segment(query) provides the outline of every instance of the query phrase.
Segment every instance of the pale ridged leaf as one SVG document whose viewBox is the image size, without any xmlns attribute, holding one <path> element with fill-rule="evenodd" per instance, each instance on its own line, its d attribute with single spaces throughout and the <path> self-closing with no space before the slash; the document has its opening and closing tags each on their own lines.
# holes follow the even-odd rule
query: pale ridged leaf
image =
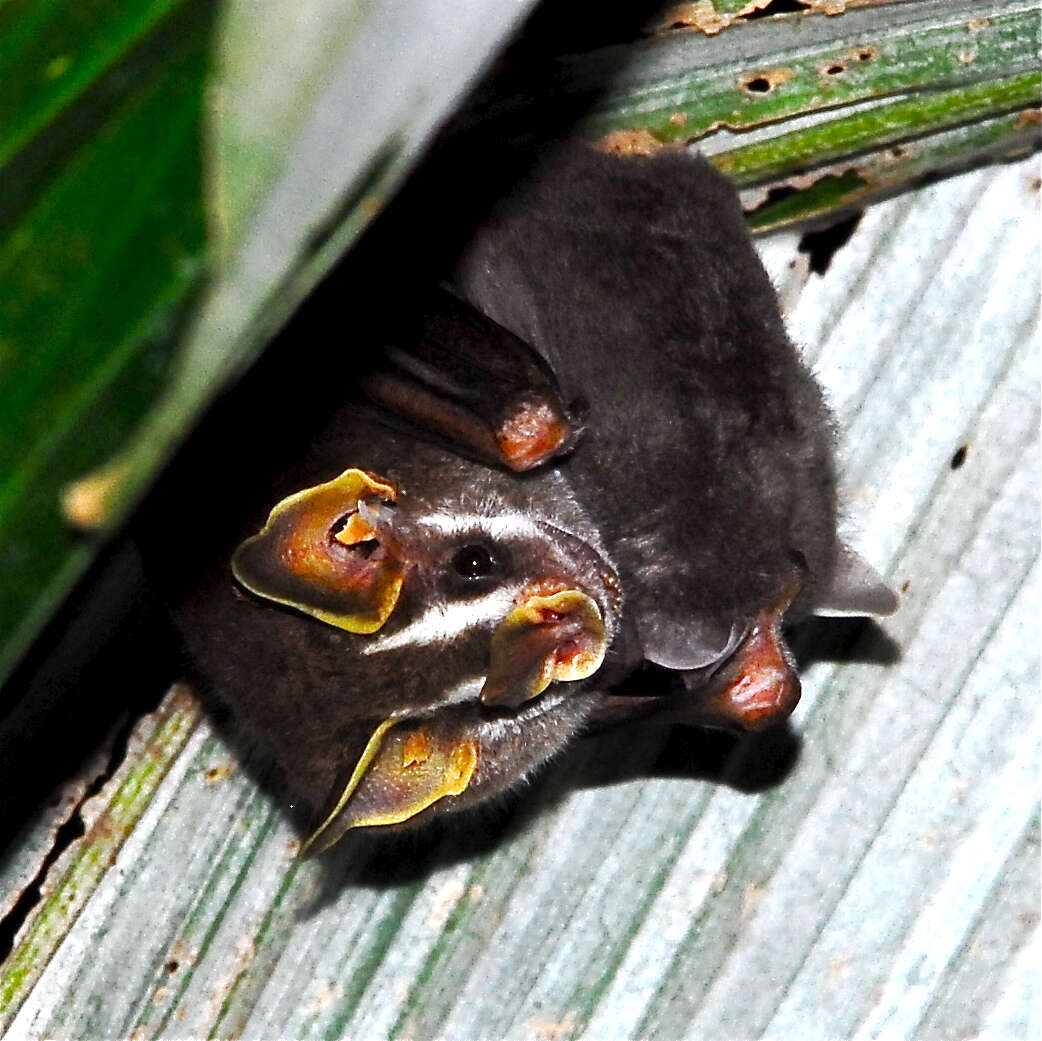
<svg viewBox="0 0 1042 1041">
<path fill-rule="evenodd" d="M 639 730 L 585 742 L 535 786 L 512 828 L 382 848 L 355 834 L 326 862 L 296 862 L 297 838 L 271 800 L 203 722 L 197 727 L 114 858 L 80 894 L 81 908 L 32 988 L 14 981 L 6 1036 L 533 1038 L 666 1038 L 1029 1037 L 1038 1033 L 1038 764 L 1037 699 L 1039 332 L 1036 162 L 1032 161 L 959 177 L 871 209 L 824 276 L 810 275 L 791 235 L 763 240 L 763 254 L 786 303 L 790 328 L 821 376 L 837 411 L 850 538 L 904 590 L 902 609 L 884 623 L 885 639 L 832 640 L 824 625 L 804 634 L 805 692 L 795 720 L 802 743 L 790 771 L 776 764 L 773 783 L 756 791 L 771 754 L 785 759 L 784 744 L 741 743 L 721 771 L 724 784 L 697 779 L 707 744 L 686 731 L 664 736 Z M 90 834 L 75 845 L 47 883 L 54 893 L 94 848 Z M 42 911 L 25 926 L 9 965 L 20 963 Z M 815 660 L 824 643 L 847 661 Z"/>
</svg>

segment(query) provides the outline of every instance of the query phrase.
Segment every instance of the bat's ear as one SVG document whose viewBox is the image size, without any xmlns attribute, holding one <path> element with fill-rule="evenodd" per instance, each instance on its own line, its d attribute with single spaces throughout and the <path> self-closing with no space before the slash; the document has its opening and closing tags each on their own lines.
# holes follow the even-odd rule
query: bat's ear
<svg viewBox="0 0 1042 1041">
<path fill-rule="evenodd" d="M 746 626 L 739 621 L 729 624 L 714 618 L 680 614 L 674 611 L 669 603 L 638 605 L 638 630 L 644 657 L 650 662 L 672 670 L 687 671 L 707 668 L 727 658 L 744 635 Z"/>
<path fill-rule="evenodd" d="M 274 506 L 263 529 L 240 545 L 232 557 L 232 572 L 241 585 L 256 595 L 307 613 L 329 624 L 356 633 L 371 633 L 380 629 L 395 608 L 402 586 L 405 565 L 388 517 L 397 492 L 388 482 L 359 469 L 349 469 L 333 480 L 291 495 Z"/>
<path fill-rule="evenodd" d="M 553 373 L 541 356 L 527 343 L 448 291 L 438 291 L 428 299 L 421 322 L 398 331 L 377 367 L 361 377 L 361 387 L 371 399 L 405 421 L 481 461 L 522 473 L 572 450 L 581 432 L 581 420 L 563 398 Z"/>
<path fill-rule="evenodd" d="M 574 681 L 593 675 L 603 663 L 608 639 L 600 609 L 590 597 L 579 590 L 569 589 L 549 595 L 533 595 L 526 598 L 500 622 L 492 636 L 490 668 L 480 695 L 484 704 L 515 708 L 539 694 L 555 681 Z"/>
<path fill-rule="evenodd" d="M 447 730 L 430 721 L 399 721 L 393 718 L 384 721 L 375 729 L 343 790 L 336 794 L 334 806 L 302 848 L 302 855 L 319 852 L 334 844 L 348 829 L 399 824 L 415 816 L 441 799 L 461 794 L 470 785 L 478 765 L 478 745 L 474 739 L 451 728 Z"/>
<path fill-rule="evenodd" d="M 836 562 L 830 584 L 820 597 L 814 609 L 814 613 L 823 616 L 854 616 L 887 615 L 894 613 L 899 607 L 899 598 L 874 568 L 858 554 L 841 541 L 837 546 Z"/>
</svg>

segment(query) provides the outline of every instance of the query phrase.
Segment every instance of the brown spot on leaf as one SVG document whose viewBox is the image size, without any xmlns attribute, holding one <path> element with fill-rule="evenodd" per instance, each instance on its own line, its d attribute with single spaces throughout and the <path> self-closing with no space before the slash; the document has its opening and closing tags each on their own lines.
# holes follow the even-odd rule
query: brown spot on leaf
<svg viewBox="0 0 1042 1041">
<path fill-rule="evenodd" d="M 764 888 L 760 885 L 751 882 L 746 885 L 743 893 L 741 913 L 742 920 L 745 921 L 752 917 L 762 900 L 764 895 Z"/>
<path fill-rule="evenodd" d="M 988 28 L 991 24 L 990 19 L 983 17 L 981 18 L 971 19 L 966 26 L 967 32 L 974 34 L 981 32 Z"/>
<path fill-rule="evenodd" d="M 807 4 L 811 10 L 815 10 L 830 16 L 838 15 L 846 12 L 847 0 L 807 0 Z"/>
<path fill-rule="evenodd" d="M 850 958 L 842 957 L 833 961 L 828 968 L 828 974 L 830 982 L 837 982 L 848 974 L 850 966 Z"/>
<path fill-rule="evenodd" d="M 575 1022 L 573 1015 L 569 1012 L 564 1018 L 558 1021 L 552 1021 L 532 1019 L 526 1023 L 526 1027 L 533 1033 L 546 1041 L 556 1041 L 573 1033 Z"/>
<path fill-rule="evenodd" d="M 696 2 L 681 3 L 670 7 L 652 26 L 653 31 L 661 31 L 682 28 L 694 29 L 708 35 L 715 35 L 732 23 L 734 16 L 718 13 L 711 0 L 696 0 Z"/>
<path fill-rule="evenodd" d="M 440 885 L 433 895 L 433 899 L 427 915 L 427 924 L 429 928 L 435 931 L 442 929 L 455 909 L 466 893 L 466 887 L 463 881 L 457 878 L 450 878 Z"/>
<path fill-rule="evenodd" d="M 690 29 L 711 36 L 741 20 L 756 16 L 804 9 L 805 3 L 792 0 L 750 0 L 738 11 L 733 13 L 718 10 L 713 0 L 690 0 L 690 2 L 673 4 L 651 22 L 647 31 L 652 32 Z"/>
<path fill-rule="evenodd" d="M 594 143 L 594 147 L 598 150 L 606 153 L 627 156 L 639 155 L 644 156 L 652 155 L 663 149 L 666 145 L 645 129 L 614 131 Z"/>
<path fill-rule="evenodd" d="M 119 490 L 130 475 L 130 468 L 125 461 L 118 459 L 107 464 L 67 486 L 61 494 L 61 509 L 67 523 L 81 531 L 90 531 L 103 527 L 112 516 Z"/>
<path fill-rule="evenodd" d="M 781 84 L 792 78 L 795 74 L 793 68 L 782 66 L 764 70 L 760 70 L 744 74 L 740 79 L 740 85 L 747 93 L 760 94 L 768 93 Z"/>
<path fill-rule="evenodd" d="M 935 849 L 939 844 L 941 840 L 941 833 L 935 829 L 930 829 L 921 833 L 918 838 L 920 847 L 927 851 Z"/>
<path fill-rule="evenodd" d="M 312 1002 L 311 1006 L 312 1012 L 318 1012 L 326 1008 L 333 1003 L 340 1000 L 343 996 L 344 992 L 342 987 L 338 984 L 331 984 L 327 983 L 319 987 Z"/>
<path fill-rule="evenodd" d="M 213 766 L 206 770 L 203 776 L 204 782 L 207 786 L 214 786 L 227 779 L 235 771 L 235 763 L 229 760 L 227 760 Z"/>
</svg>

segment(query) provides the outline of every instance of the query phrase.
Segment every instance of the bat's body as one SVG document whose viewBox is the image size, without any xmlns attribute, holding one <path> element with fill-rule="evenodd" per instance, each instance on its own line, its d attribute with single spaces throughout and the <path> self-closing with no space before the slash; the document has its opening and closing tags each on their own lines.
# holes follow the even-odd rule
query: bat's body
<svg viewBox="0 0 1042 1041">
<path fill-rule="evenodd" d="M 819 389 L 785 334 L 772 287 L 750 243 L 734 190 L 707 162 L 676 154 L 625 160 L 577 149 L 566 152 L 523 187 L 476 233 L 459 268 L 459 288 L 473 304 L 541 352 L 557 375 L 566 398 L 581 396 L 589 403 L 583 444 L 562 466 L 616 557 L 646 658 L 672 668 L 691 669 L 714 660 L 788 582 L 795 566 L 804 573 L 800 606 L 813 606 L 830 581 L 834 564 L 836 511 L 830 419 Z"/>
</svg>

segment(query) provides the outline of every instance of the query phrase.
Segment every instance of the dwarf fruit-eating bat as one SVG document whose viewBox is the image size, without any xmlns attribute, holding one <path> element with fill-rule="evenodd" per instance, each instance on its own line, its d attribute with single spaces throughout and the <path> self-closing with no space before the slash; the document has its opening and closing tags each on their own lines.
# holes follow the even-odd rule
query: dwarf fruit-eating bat
<svg viewBox="0 0 1042 1041">
<path fill-rule="evenodd" d="M 799 696 L 798 678 L 780 632 L 785 615 L 838 606 L 858 612 L 891 609 L 893 600 L 874 574 L 837 543 L 831 421 L 819 390 L 784 333 L 772 290 L 750 244 L 732 188 L 705 163 L 682 155 L 623 160 L 569 147 L 538 166 L 469 241 L 454 271 L 461 299 L 435 293 L 423 322 L 393 339 L 385 362 L 364 379 L 368 393 L 386 408 L 443 440 L 432 445 L 381 424 L 357 404 L 344 406 L 291 477 L 289 494 L 271 503 L 229 544 L 230 569 L 220 568 L 179 610 L 196 663 L 247 728 L 271 748 L 294 788 L 321 812 L 315 843 L 325 846 L 350 827 L 399 824 L 479 802 L 516 784 L 588 724 L 656 713 L 671 719 L 757 728 L 785 718 Z M 616 696 L 611 687 L 643 659 L 681 672 L 688 692 L 654 699 Z"/>
</svg>

